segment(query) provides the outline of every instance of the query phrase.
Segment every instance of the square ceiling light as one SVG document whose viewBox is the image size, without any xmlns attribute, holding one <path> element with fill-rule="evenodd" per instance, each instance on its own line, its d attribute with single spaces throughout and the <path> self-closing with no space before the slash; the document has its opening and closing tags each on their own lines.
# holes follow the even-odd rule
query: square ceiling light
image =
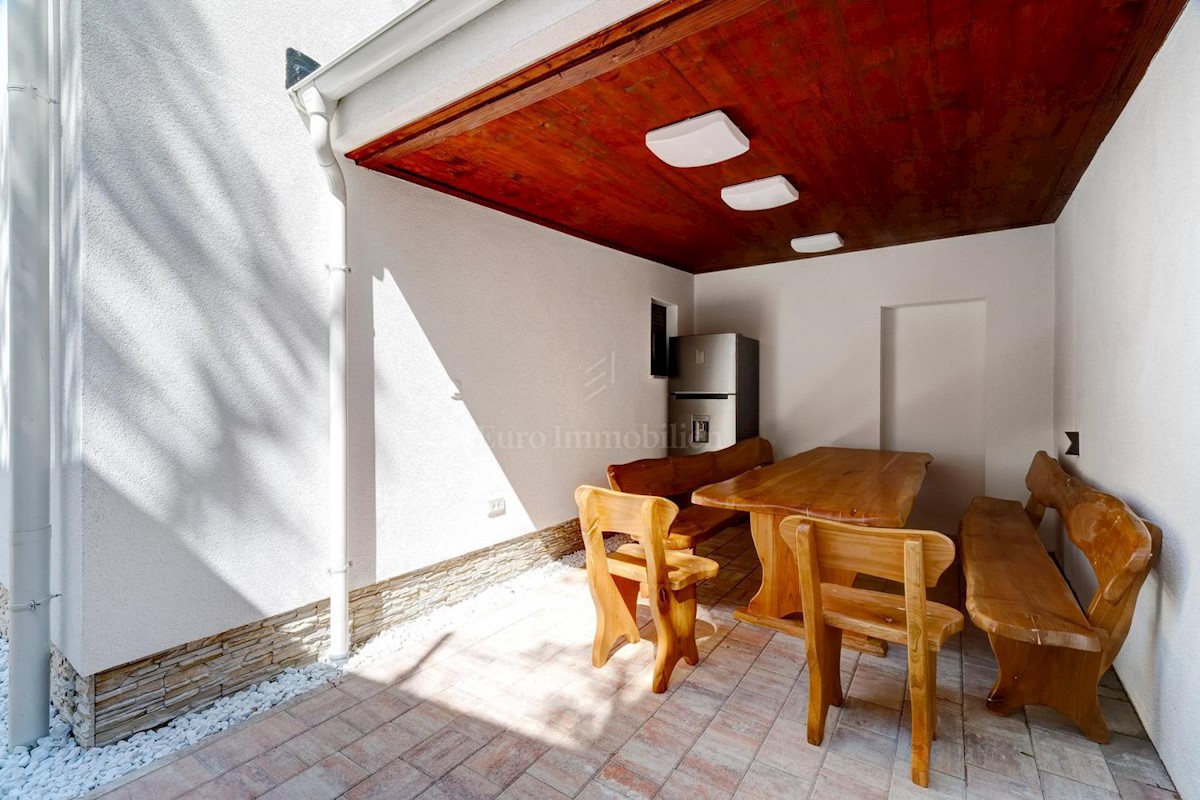
<svg viewBox="0 0 1200 800">
<path fill-rule="evenodd" d="M 838 249 L 844 246 L 844 241 L 838 233 L 831 232 L 816 235 L 797 238 L 791 240 L 791 248 L 798 253 L 809 254 L 826 252 Z"/>
<path fill-rule="evenodd" d="M 722 111 L 715 111 L 650 131 L 645 138 L 646 146 L 661 160 L 674 167 L 686 168 L 710 165 L 733 158 L 748 151 L 750 141 Z"/>
<path fill-rule="evenodd" d="M 721 195 L 725 203 L 735 210 L 752 211 L 772 209 L 797 201 L 799 197 L 799 193 L 786 177 L 778 175 L 722 188 Z"/>
</svg>

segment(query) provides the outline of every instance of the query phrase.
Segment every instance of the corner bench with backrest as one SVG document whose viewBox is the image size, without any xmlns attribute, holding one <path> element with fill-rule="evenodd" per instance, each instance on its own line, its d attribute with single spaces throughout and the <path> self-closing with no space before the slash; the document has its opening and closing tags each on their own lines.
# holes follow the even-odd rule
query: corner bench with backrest
<svg viewBox="0 0 1200 800">
<path fill-rule="evenodd" d="M 987 633 L 1001 671 L 987 701 L 988 709 L 1004 716 L 1026 705 L 1045 705 L 1064 713 L 1091 740 L 1104 744 L 1110 737 L 1097 697 L 1099 679 L 1112 664 L 1129 631 L 1138 593 L 1160 548 L 1161 531 L 1137 517 L 1122 500 L 1096 490 L 1064 472 L 1059 463 L 1044 452 L 1036 454 L 1025 482 L 1032 495 L 1024 507 L 1018 502 L 987 497 L 974 498 L 960 526 L 961 548 L 966 584 L 966 608 L 975 625 Z M 1084 553 L 1094 572 L 1098 587 L 1084 611 L 1067 582 L 1041 544 L 1037 530 L 1047 506 L 1056 509 L 1071 541 Z"/>
<path fill-rule="evenodd" d="M 609 466 L 607 471 L 611 488 L 625 493 L 663 497 L 671 500 L 681 509 L 670 527 L 666 547 L 671 550 L 688 550 L 727 527 L 742 522 L 747 515 L 737 511 L 695 505 L 691 503 L 691 493 L 699 487 L 726 480 L 773 461 L 772 447 L 769 441 L 760 437 L 742 440 L 723 450 L 691 455 L 644 459 L 620 465 Z"/>
</svg>

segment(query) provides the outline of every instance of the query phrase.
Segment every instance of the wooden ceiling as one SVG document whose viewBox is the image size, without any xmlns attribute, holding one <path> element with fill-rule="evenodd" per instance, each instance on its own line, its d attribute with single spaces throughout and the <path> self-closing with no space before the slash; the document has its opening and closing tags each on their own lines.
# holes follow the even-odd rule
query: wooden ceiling
<svg viewBox="0 0 1200 800">
<path fill-rule="evenodd" d="M 1187 0 L 669 0 L 348 154 L 359 164 L 693 273 L 799 258 L 788 245 L 794 237 L 836 230 L 856 250 L 1055 221 Z M 675 169 L 656 159 L 643 144 L 646 131 L 717 109 L 725 111 L 752 140 L 749 153 L 707 168 Z M 778 174 L 786 175 L 801 192 L 800 201 L 771 211 L 738 212 L 721 202 L 721 187 Z"/>
</svg>

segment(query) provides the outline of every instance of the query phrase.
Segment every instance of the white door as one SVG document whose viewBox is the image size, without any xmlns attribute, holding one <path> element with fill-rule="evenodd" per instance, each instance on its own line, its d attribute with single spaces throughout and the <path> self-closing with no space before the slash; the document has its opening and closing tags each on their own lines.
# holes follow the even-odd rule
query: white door
<svg viewBox="0 0 1200 800">
<path fill-rule="evenodd" d="M 984 492 L 986 335 L 986 304 L 983 299 L 882 308 L 881 333 L 881 404 L 880 437 L 882 450 L 925 451 L 935 456 L 908 522 L 908 527 L 938 530 L 952 536 L 971 499 Z"/>
</svg>

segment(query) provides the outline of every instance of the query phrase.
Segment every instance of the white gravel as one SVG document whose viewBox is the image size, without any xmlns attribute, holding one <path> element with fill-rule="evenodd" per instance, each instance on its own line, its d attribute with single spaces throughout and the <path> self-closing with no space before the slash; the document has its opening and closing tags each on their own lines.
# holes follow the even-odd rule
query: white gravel
<svg viewBox="0 0 1200 800">
<path fill-rule="evenodd" d="M 457 621 L 504 602 L 505 598 L 528 591 L 550 579 L 583 564 L 582 552 L 565 557 L 561 562 L 534 569 L 484 591 L 465 602 L 437 609 L 421 618 L 384 631 L 356 650 L 347 664 L 341 668 L 322 662 L 291 670 L 218 701 L 211 707 L 179 718 L 158 729 L 146 731 L 110 745 L 88 749 L 80 748 L 70 736 L 68 726 L 52 712 L 51 733 L 32 748 L 19 748 L 7 753 L 3 746 L 7 736 L 8 642 L 0 637 L 0 800 L 70 800 L 166 755 L 193 744 L 288 699 L 310 691 L 338 676 L 344 670 L 351 671 L 402 649 L 407 642 L 449 628 Z M 605 543 L 611 549 L 620 543 L 614 538 Z"/>
<path fill-rule="evenodd" d="M 585 564 L 585 551 L 581 549 L 565 556 L 560 559 L 560 563 L 569 567 L 578 568 L 583 568 Z M 622 534 L 617 534 L 606 537 L 605 542 L 605 547 L 608 552 L 612 552 L 622 545 L 628 543 L 634 542 L 632 537 Z"/>
</svg>

